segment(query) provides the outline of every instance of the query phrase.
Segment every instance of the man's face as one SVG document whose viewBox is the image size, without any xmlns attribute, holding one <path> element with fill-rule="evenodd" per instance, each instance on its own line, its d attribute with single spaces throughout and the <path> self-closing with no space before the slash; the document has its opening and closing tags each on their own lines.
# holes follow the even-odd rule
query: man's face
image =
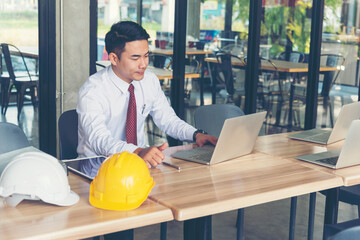
<svg viewBox="0 0 360 240">
<path fill-rule="evenodd" d="M 110 53 L 109 58 L 112 64 L 112 68 L 116 75 L 120 78 L 130 84 L 133 79 L 138 81 L 143 79 L 145 71 L 149 63 L 149 49 L 147 40 L 135 40 L 137 41 L 127 42 L 119 60 L 115 53 Z"/>
</svg>

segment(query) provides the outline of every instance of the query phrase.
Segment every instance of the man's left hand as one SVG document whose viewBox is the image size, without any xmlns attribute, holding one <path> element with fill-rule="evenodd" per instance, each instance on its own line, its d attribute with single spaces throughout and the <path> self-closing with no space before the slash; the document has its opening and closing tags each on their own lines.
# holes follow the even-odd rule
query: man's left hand
<svg viewBox="0 0 360 240">
<path fill-rule="evenodd" d="M 199 134 L 196 134 L 196 144 L 200 147 L 204 146 L 207 143 L 211 143 L 212 145 L 216 145 L 218 139 L 214 136 L 209 135 L 201 133 L 197 133 Z"/>
</svg>

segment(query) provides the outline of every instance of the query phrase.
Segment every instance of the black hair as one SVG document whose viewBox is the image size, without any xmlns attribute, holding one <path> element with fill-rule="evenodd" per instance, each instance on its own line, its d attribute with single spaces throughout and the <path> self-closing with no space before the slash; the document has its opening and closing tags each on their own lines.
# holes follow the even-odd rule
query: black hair
<svg viewBox="0 0 360 240">
<path fill-rule="evenodd" d="M 121 54 L 124 50 L 126 43 L 129 42 L 139 40 L 149 40 L 150 36 L 142 26 L 134 22 L 130 21 L 121 21 L 112 25 L 110 31 L 106 34 L 105 39 L 105 44 L 106 50 L 109 54 L 112 52 L 116 54 L 119 59 L 120 59 Z"/>
</svg>

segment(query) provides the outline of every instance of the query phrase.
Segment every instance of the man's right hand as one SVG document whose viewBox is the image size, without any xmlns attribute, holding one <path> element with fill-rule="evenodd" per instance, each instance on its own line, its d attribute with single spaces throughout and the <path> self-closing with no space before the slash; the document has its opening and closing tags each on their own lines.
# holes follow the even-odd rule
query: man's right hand
<svg viewBox="0 0 360 240">
<path fill-rule="evenodd" d="M 157 146 L 153 146 L 146 148 L 138 148 L 133 152 L 142 158 L 145 162 L 150 169 L 152 165 L 154 167 L 155 167 L 160 164 L 161 164 L 165 156 L 162 152 L 164 150 L 168 147 L 168 143 L 165 143 L 158 147 Z"/>
</svg>

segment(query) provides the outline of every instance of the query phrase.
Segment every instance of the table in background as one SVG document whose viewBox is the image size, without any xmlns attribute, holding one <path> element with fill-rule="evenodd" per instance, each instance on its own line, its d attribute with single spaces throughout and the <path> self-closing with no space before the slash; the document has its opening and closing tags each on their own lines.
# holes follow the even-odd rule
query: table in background
<svg viewBox="0 0 360 240">
<path fill-rule="evenodd" d="M 185 53 L 187 56 L 196 55 L 196 58 L 199 62 L 201 71 L 201 77 L 199 74 L 200 84 L 200 105 L 204 105 L 204 96 L 203 98 L 204 92 L 204 71 L 202 67 L 203 65 L 205 56 L 213 53 L 211 50 L 204 50 L 193 48 L 186 48 Z M 150 50 L 151 53 L 168 55 L 171 56 L 173 55 L 173 49 L 165 49 L 155 48 Z"/>
<path fill-rule="evenodd" d="M 148 199 L 139 208 L 129 211 L 113 211 L 98 209 L 90 205 L 88 200 L 89 194 L 89 181 L 71 173 L 70 172 L 69 177 L 71 189 L 79 195 L 80 199 L 78 203 L 69 207 L 61 207 L 37 201 L 23 201 L 16 207 L 7 207 L 0 208 L 0 238 L 7 239 L 31 238 L 32 239 L 77 239 L 90 237 L 144 226 L 169 221 L 173 219 L 171 210 Z"/>
<path fill-rule="evenodd" d="M 276 67 L 277 71 L 289 74 L 308 73 L 308 63 L 303 63 L 293 62 L 281 60 L 275 60 L 271 59 L 271 62 L 275 65 L 273 66 L 270 62 L 265 60 L 261 60 L 261 70 L 274 71 L 274 66 Z M 292 115 L 293 106 L 294 84 L 291 84 L 289 100 L 288 126 L 287 127 L 290 131 L 292 127 Z M 336 71 L 340 70 L 336 67 L 324 66 L 320 66 L 319 72 Z M 244 63 L 237 59 L 233 59 L 232 65 L 236 67 L 245 67 Z M 209 58 L 205 58 L 205 61 L 209 63 L 217 63 L 217 60 L 214 56 Z M 215 101 L 215 95 L 214 89 L 216 89 L 216 82 L 212 80 L 213 84 L 212 86 L 213 92 L 212 94 L 213 104 L 215 104 L 214 99 Z M 276 121 L 280 121 L 278 118 Z"/>
<path fill-rule="evenodd" d="M 186 48 L 185 53 L 187 55 L 205 55 L 210 54 L 213 52 L 210 50 L 204 50 L 193 48 Z M 150 49 L 150 52 L 153 53 L 158 54 L 162 54 L 172 56 L 173 54 L 173 49 L 171 48 L 167 49 L 155 48 L 154 49 Z"/>
</svg>

